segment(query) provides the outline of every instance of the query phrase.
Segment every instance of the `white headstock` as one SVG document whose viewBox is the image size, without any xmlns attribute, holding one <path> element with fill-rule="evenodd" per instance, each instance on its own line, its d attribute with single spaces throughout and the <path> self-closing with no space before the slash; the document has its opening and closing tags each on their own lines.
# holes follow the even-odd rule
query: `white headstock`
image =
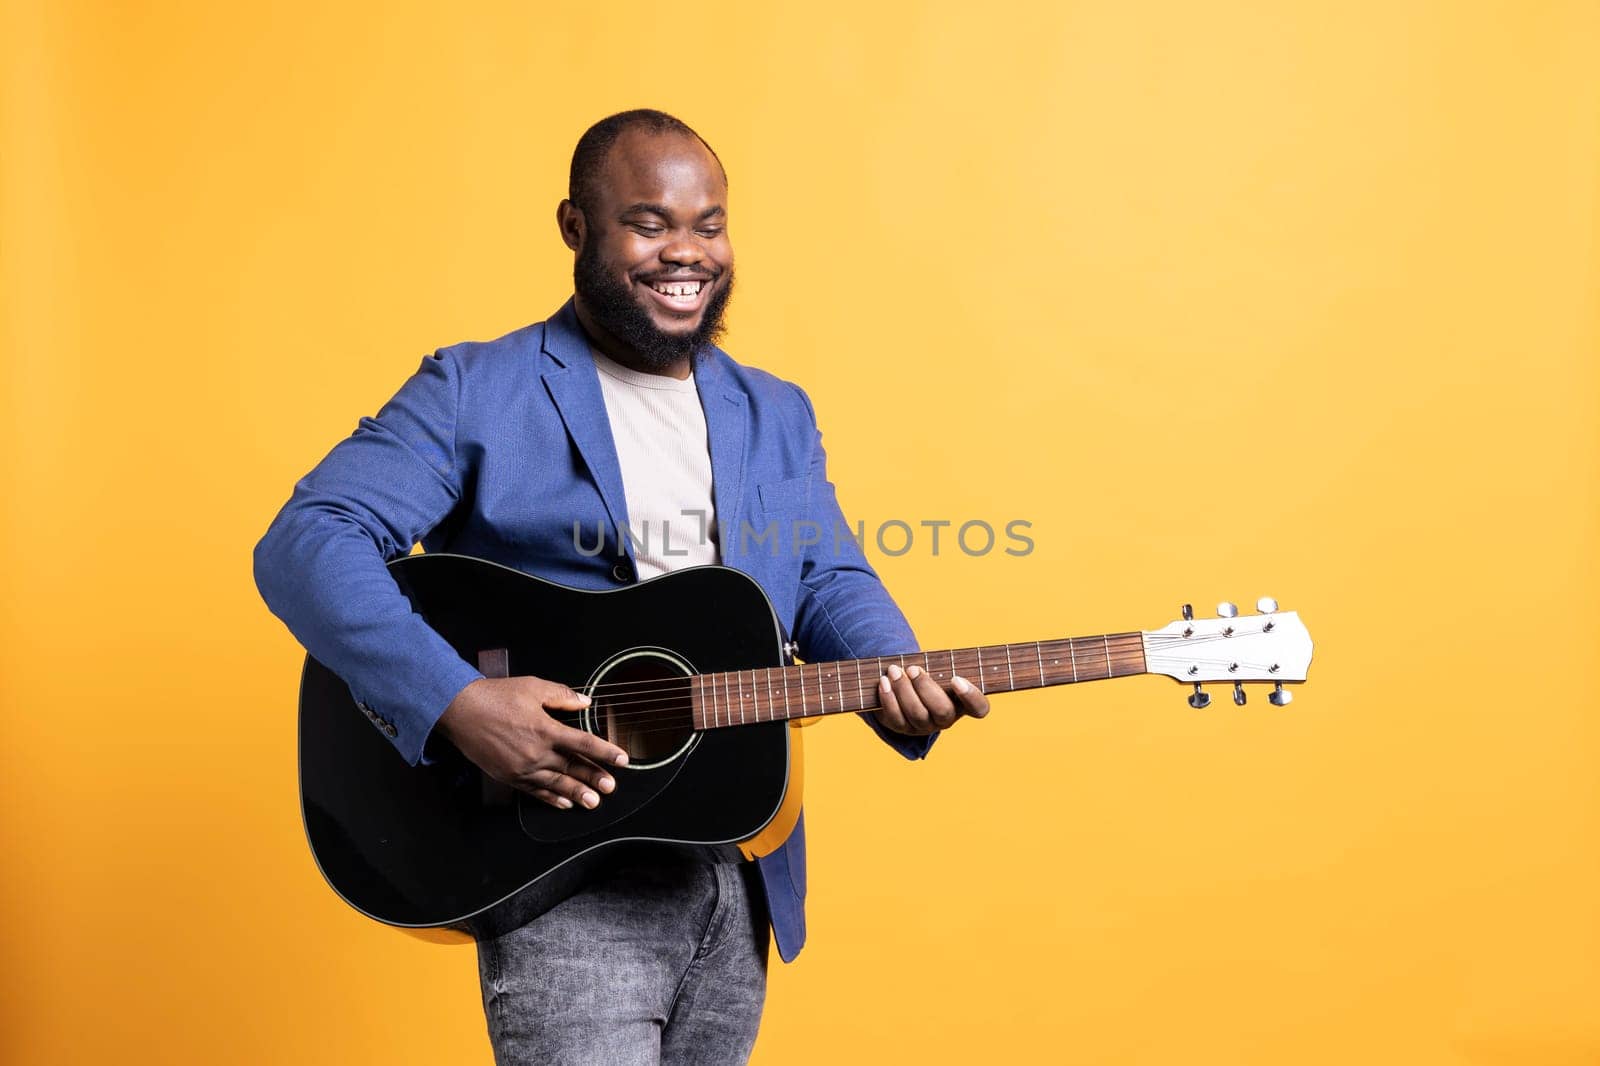
<svg viewBox="0 0 1600 1066">
<path fill-rule="evenodd" d="M 1197 689 L 1200 683 L 1227 682 L 1237 685 L 1246 682 L 1288 683 L 1305 681 L 1314 648 L 1309 633 L 1295 612 L 1278 612 L 1276 602 L 1264 597 L 1257 605 L 1259 614 L 1239 617 L 1233 603 L 1220 604 L 1217 619 L 1195 620 L 1186 605 L 1183 618 L 1157 630 L 1142 633 L 1147 670 L 1198 686 L 1191 704 L 1203 707 L 1210 699 Z M 1290 695 L 1278 687 L 1269 699 L 1280 706 L 1289 702 Z M 1235 701 L 1243 704 L 1243 688 L 1235 688 Z"/>
</svg>

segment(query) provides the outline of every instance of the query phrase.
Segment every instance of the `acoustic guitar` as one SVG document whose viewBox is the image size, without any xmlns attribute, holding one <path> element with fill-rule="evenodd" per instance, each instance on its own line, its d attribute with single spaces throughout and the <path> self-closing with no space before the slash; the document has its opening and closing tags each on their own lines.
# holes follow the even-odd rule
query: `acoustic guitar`
<svg viewBox="0 0 1600 1066">
<path fill-rule="evenodd" d="M 337 893 L 361 913 L 431 940 L 499 935 L 557 904 L 603 864 L 649 849 L 673 848 L 720 862 L 756 857 L 780 847 L 798 818 L 801 794 L 799 723 L 823 716 L 877 708 L 879 679 L 889 665 L 920 666 L 942 685 L 959 673 L 988 694 L 1153 673 L 1194 685 L 1190 706 L 1207 706 L 1206 683 L 1230 684 L 1236 703 L 1245 703 L 1245 683 L 1270 683 L 1269 703 L 1283 707 L 1292 697 L 1284 685 L 1305 681 L 1312 653 L 1311 637 L 1297 615 L 1263 599 L 1256 615 L 1242 616 L 1225 603 L 1214 620 L 1185 616 L 1161 629 L 797 665 L 773 609 L 755 580 L 735 569 L 711 565 L 677 571 L 640 584 L 599 592 L 568 588 L 477 558 L 428 552 L 392 561 L 389 571 L 419 614 L 485 676 L 533 675 L 564 683 L 592 698 L 582 712 L 551 712 L 626 749 L 630 765 L 612 769 L 618 785 L 596 809 L 557 809 L 489 778 L 440 737 L 430 740 L 430 764 L 409 766 L 358 708 L 345 682 L 309 656 L 302 677 L 299 722 L 300 787 L 305 830 L 320 870 Z"/>
</svg>

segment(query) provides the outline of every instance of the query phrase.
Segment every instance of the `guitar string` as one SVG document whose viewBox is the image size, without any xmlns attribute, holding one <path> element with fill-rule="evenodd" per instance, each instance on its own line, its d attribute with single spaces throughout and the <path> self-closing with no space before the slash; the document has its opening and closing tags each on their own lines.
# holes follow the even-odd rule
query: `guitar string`
<svg viewBox="0 0 1600 1066">
<path fill-rule="evenodd" d="M 891 653 L 883 656 L 797 665 L 749 668 L 756 670 L 778 669 L 783 670 L 795 670 L 894 659 L 962 656 L 991 650 L 994 654 L 1005 654 L 1008 650 L 1025 649 L 1037 644 L 1041 649 L 1070 644 L 1102 645 L 1108 640 L 1120 644 L 1130 644 L 1141 634 L 1110 634 L 1105 636 L 1062 638 L 1033 642 L 976 646 L 903 653 Z M 600 690 L 650 689 L 666 679 L 649 679 L 640 681 L 602 682 L 582 691 L 594 692 Z M 1165 643 L 1181 643 L 1191 646 L 1228 639 L 1219 634 L 1207 634 L 1185 638 L 1174 636 L 1152 638 Z M 730 671 L 716 671 L 709 674 L 682 675 L 689 677 L 719 676 Z M 1126 654 L 1128 650 L 1119 646 L 1112 652 Z M 1194 659 L 1198 662 L 1228 661 Z"/>
<path fill-rule="evenodd" d="M 944 651 L 904 653 L 835 662 L 809 663 L 798 666 L 757 667 L 627 682 L 603 683 L 580 690 L 609 699 L 616 705 L 624 705 L 630 701 L 617 698 L 637 695 L 652 696 L 672 687 L 695 683 L 694 679 L 716 678 L 721 680 L 701 682 L 705 686 L 723 689 L 744 683 L 738 675 L 748 672 L 753 674 L 771 671 L 796 672 L 787 676 L 796 683 L 813 678 L 802 678 L 798 671 L 812 670 L 817 685 L 857 684 L 847 679 L 844 668 L 857 663 L 876 663 L 880 668 L 885 661 L 900 660 L 896 665 L 915 665 L 936 676 L 949 668 L 947 664 L 932 664 L 925 662 L 904 663 L 905 659 L 928 659 L 934 657 L 962 659 L 965 652 L 977 652 L 980 648 Z M 1113 655 L 1120 659 L 1128 658 L 1132 649 L 1122 646 L 1116 646 L 1111 649 Z M 957 674 L 964 665 L 974 667 L 967 672 L 977 675 L 980 664 L 975 657 L 971 663 L 956 662 Z M 1020 661 L 1019 667 L 1037 672 L 1037 668 Z M 773 686 L 770 675 L 764 678 L 769 689 Z M 827 670 L 838 678 L 824 677 L 823 670 Z"/>
<path fill-rule="evenodd" d="M 882 656 L 784 666 L 741 668 L 760 670 L 773 669 L 794 670 L 833 666 L 847 666 L 859 662 L 865 662 L 953 656 L 964 657 L 970 653 L 987 652 L 993 650 L 994 654 L 1004 654 L 1005 650 L 1030 648 L 1036 643 L 1045 649 L 1054 644 L 1064 646 L 1070 641 L 1088 643 L 1096 647 L 1097 651 L 1107 637 L 1090 637 L 1066 638 L 1006 645 L 1002 644 L 888 654 Z M 631 688 L 652 687 L 667 679 L 648 679 L 640 681 L 603 682 L 578 691 L 592 692 L 603 689 L 621 690 Z M 1131 642 L 1135 634 L 1110 634 L 1109 638 L 1114 644 Z M 715 671 L 703 674 L 681 675 L 687 677 L 702 677 L 717 676 L 734 671 Z M 1118 647 L 1113 648 L 1114 653 L 1126 653 L 1128 649 Z"/>
<path fill-rule="evenodd" d="M 846 690 L 846 698 L 842 703 L 810 709 L 810 713 L 765 718 L 760 716 L 761 710 L 754 702 L 721 708 L 704 701 L 701 706 L 702 721 L 709 715 L 713 720 L 698 728 L 702 729 L 745 724 L 757 724 L 879 709 L 882 705 L 876 701 L 877 686 L 856 687 L 852 684 Z M 659 722 L 668 723 L 660 728 L 676 730 L 684 728 L 686 721 L 693 730 L 694 710 L 692 700 L 679 695 L 652 701 L 653 707 L 619 713 L 607 707 L 602 707 L 608 721 L 628 728 L 636 734 L 653 731 L 636 727 Z M 1082 678 L 1083 682 L 1139 675 L 1141 670 Z M 1029 677 L 1010 692 L 1050 686 L 1028 684 L 1034 679 Z M 1251 678 L 1248 683 L 1268 683 L 1263 679 Z M 768 708 L 776 708 L 776 701 L 769 701 Z"/>
<path fill-rule="evenodd" d="M 682 699 L 685 694 L 680 690 L 698 685 L 703 690 L 714 690 L 711 694 L 728 693 L 735 687 L 744 688 L 743 669 L 737 671 L 715 671 L 708 674 L 692 674 L 630 682 L 601 682 L 585 690 L 614 707 L 653 703 L 666 699 Z M 942 672 L 941 665 L 928 662 L 934 656 L 954 656 L 962 659 L 962 650 L 882 656 L 866 659 L 843 659 L 837 663 L 807 663 L 802 666 L 764 666 L 750 667 L 750 675 L 763 674 L 756 682 L 770 690 L 775 686 L 771 671 L 781 671 L 784 688 L 803 682 L 802 669 L 814 669 L 814 682 L 819 688 L 846 682 L 852 688 L 867 689 L 847 678 L 841 667 L 856 663 L 875 663 L 875 677 L 882 677 L 883 660 L 895 659 L 922 658 L 924 663 L 912 663 L 937 677 Z M 1214 659 L 1191 656 L 1186 660 L 1204 666 L 1221 666 L 1233 660 L 1229 658 Z M 1111 654 L 1124 666 L 1130 657 L 1130 648 L 1114 647 Z M 956 662 L 957 672 L 969 665 L 968 674 L 978 675 L 979 661 L 968 663 Z M 1030 678 L 1037 673 L 1037 667 L 1024 661 L 1018 663 Z M 869 688 L 878 687 L 875 681 Z"/>
<path fill-rule="evenodd" d="M 740 725 L 768 724 L 791 719 L 777 718 L 735 722 L 713 722 L 696 729 L 693 725 L 693 705 L 680 694 L 653 701 L 640 701 L 669 704 L 651 709 L 609 714 L 611 722 L 626 719 L 630 734 L 635 737 L 653 733 L 684 732 L 687 721 L 689 732 Z M 815 718 L 837 713 L 857 713 L 881 709 L 881 703 L 866 701 L 866 697 L 877 692 L 877 686 L 858 686 L 851 682 L 850 688 L 857 699 L 864 702 L 859 706 L 837 705 L 830 708 L 819 708 L 810 714 L 793 716 L 797 718 Z M 1128 673 L 1101 675 L 1080 679 L 1086 681 L 1138 675 L 1145 671 L 1133 670 Z M 1023 684 L 1012 690 L 1024 690 L 1034 686 Z M 749 706 L 746 711 L 756 711 L 757 707 Z M 708 704 L 703 704 L 702 710 L 710 709 Z M 1025 681 L 1033 680 L 1025 674 Z"/>
<path fill-rule="evenodd" d="M 816 668 L 815 683 L 820 690 L 823 686 L 848 687 L 858 700 L 877 691 L 876 681 L 870 685 L 845 679 L 839 666 L 870 661 L 861 659 L 783 667 L 756 667 L 751 669 L 753 686 L 747 703 L 744 695 L 746 682 L 740 676 L 744 671 L 739 669 L 730 680 L 727 671 L 630 682 L 602 683 L 591 687 L 590 691 L 607 690 L 598 693 L 611 720 L 623 723 L 669 717 L 680 720 L 687 698 L 692 702 L 694 685 L 699 684 L 703 711 L 709 711 L 718 720 L 725 709 L 729 717 L 759 712 L 759 688 L 765 683 L 769 708 L 777 704 L 773 696 L 774 683 L 769 671 L 800 671 L 807 667 Z M 925 660 L 934 656 L 958 657 L 991 648 L 1008 650 L 1018 645 L 988 645 L 979 647 L 896 654 L 871 658 L 879 667 L 888 659 L 922 658 L 924 662 L 917 664 L 937 677 L 940 671 Z M 1119 634 L 1114 637 L 1116 666 L 1125 668 L 1133 664 L 1128 661 L 1129 646 L 1140 634 Z M 1054 681 L 1041 674 L 1038 685 L 1012 685 L 1013 690 L 1067 683 L 1065 678 Z M 1229 659 L 1190 658 L 1194 663 L 1219 666 Z M 1107 637 L 1069 639 L 1105 646 L 1110 651 Z M 1025 681 L 1033 681 L 1034 668 L 1022 661 Z M 1068 644 L 1069 637 L 1057 640 L 1037 642 L 1038 646 Z M 716 700 L 719 688 L 731 705 L 723 709 Z M 1074 680 L 1096 680 L 1131 674 L 1108 674 Z M 798 673 L 785 678 L 785 688 L 791 679 L 804 683 L 804 675 Z M 1201 642 L 1225 639 L 1220 635 L 1203 635 Z M 824 677 L 823 668 L 834 666 L 832 679 Z M 1172 637 L 1193 646 L 1197 641 L 1193 638 Z M 738 685 L 741 695 L 731 699 L 731 687 Z M 957 663 L 958 672 L 962 665 L 981 666 L 981 661 L 968 664 Z M 871 704 L 851 710 L 870 709 L 879 705 Z M 626 707 L 642 708 L 634 710 L 617 710 Z M 825 705 L 820 713 L 829 713 Z M 709 692 L 711 700 L 703 698 Z M 754 676 L 765 672 L 765 677 Z"/>
<path fill-rule="evenodd" d="M 633 712 L 612 718 L 631 717 L 629 732 L 631 737 L 662 733 L 703 732 L 711 729 L 732 727 L 740 725 L 754 725 L 821 717 L 843 713 L 861 713 L 882 709 L 882 705 L 876 702 L 855 706 L 841 705 L 828 708 L 819 708 L 811 713 L 787 718 L 757 719 L 749 721 L 709 723 L 699 727 L 694 727 L 692 705 L 679 701 L 675 707 Z M 1084 682 L 1138 675 L 1130 673 L 1083 678 Z M 876 686 L 855 690 L 858 697 L 877 692 Z M 1025 690 L 1031 686 L 1023 685 L 1012 691 Z"/>
<path fill-rule="evenodd" d="M 729 703 L 730 716 L 741 708 L 747 713 L 756 710 L 761 688 L 766 687 L 769 706 L 775 705 L 774 690 L 780 680 L 784 689 L 797 682 L 803 685 L 805 678 L 798 673 L 774 680 L 770 671 L 800 671 L 803 667 L 792 667 L 754 667 L 748 682 L 741 675 L 746 671 L 722 672 L 596 685 L 590 691 L 608 689 L 597 694 L 614 718 L 623 720 L 646 711 L 618 711 L 617 708 L 670 704 L 681 705 L 697 685 L 706 708 L 716 717 L 721 709 L 718 697 Z M 816 669 L 812 683 L 820 690 L 848 687 L 860 698 L 864 693 L 876 690 L 878 673 L 871 684 L 845 678 L 843 670 L 826 668 L 869 659 L 804 665 Z M 1126 646 L 1118 646 L 1113 653 L 1117 668 L 1124 670 L 1137 663 Z M 932 652 L 876 657 L 872 660 L 880 665 L 883 659 L 925 658 L 950 653 Z M 1066 678 L 1053 679 L 1046 675 L 1038 675 L 1038 685 L 1013 686 L 1017 688 L 1049 686 L 1068 683 Z M 1193 663 L 1220 667 L 1230 659 L 1190 658 Z M 1021 662 L 1025 680 L 1033 682 L 1038 671 L 1031 664 Z M 937 679 L 941 671 L 936 665 L 925 662 L 920 665 Z M 1104 674 L 1079 680 L 1104 679 Z M 978 666 L 956 662 L 957 673 L 963 665 Z M 1252 682 L 1270 679 L 1251 676 Z M 1252 675 L 1262 669 L 1252 664 Z"/>
<path fill-rule="evenodd" d="M 597 706 L 610 720 L 627 724 L 643 719 L 680 716 L 688 709 L 692 714 L 695 678 L 719 675 L 695 675 L 663 682 L 658 694 L 643 698 L 601 700 Z M 739 695 L 734 696 L 729 685 L 706 684 L 699 691 L 702 715 L 715 718 L 756 715 L 753 721 L 783 720 L 782 717 L 760 718 L 759 694 L 762 682 L 766 681 L 766 708 L 771 709 L 778 705 L 770 679 L 755 679 L 755 686 L 739 681 Z M 839 679 L 818 682 L 830 688 L 838 687 L 860 699 L 879 690 L 876 681 L 870 684 Z M 1035 678 L 1036 671 L 1023 673 L 1023 683 L 992 691 L 1012 691 L 1070 683 L 1069 679 Z M 1114 664 L 1121 672 L 1080 677 L 1081 681 L 1100 680 L 1143 673 L 1143 669 L 1128 669 L 1134 664 L 1125 658 L 1118 658 Z M 822 705 L 816 713 L 834 713 L 837 707 Z M 616 710 L 623 707 L 646 708 L 633 710 Z"/>
</svg>

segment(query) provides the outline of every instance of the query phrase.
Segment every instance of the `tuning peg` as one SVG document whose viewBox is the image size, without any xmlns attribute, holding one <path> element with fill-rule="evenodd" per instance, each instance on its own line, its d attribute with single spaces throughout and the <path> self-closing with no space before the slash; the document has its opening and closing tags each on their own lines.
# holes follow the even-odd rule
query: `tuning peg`
<svg viewBox="0 0 1600 1066">
<path fill-rule="evenodd" d="M 1236 705 L 1243 706 L 1246 704 L 1247 700 L 1246 694 L 1241 682 L 1235 682 L 1233 694 L 1233 699 Z"/>
<path fill-rule="evenodd" d="M 1211 701 L 1211 696 L 1203 691 L 1200 683 L 1195 683 L 1194 688 L 1194 693 L 1188 697 L 1188 702 L 1190 706 L 1196 709 L 1202 709 L 1208 707 Z"/>
<path fill-rule="evenodd" d="M 1256 606 L 1257 611 L 1262 614 L 1269 614 L 1278 611 L 1278 603 L 1274 598 L 1268 597 L 1263 597 L 1257 601 Z"/>
<path fill-rule="evenodd" d="M 1278 707 L 1283 707 L 1291 703 L 1293 698 L 1292 693 L 1284 689 L 1282 684 L 1278 683 L 1268 698 L 1271 704 Z"/>
<path fill-rule="evenodd" d="M 1191 604 L 1183 604 L 1181 611 L 1181 615 L 1184 621 L 1191 621 L 1193 618 L 1193 609 Z"/>
<path fill-rule="evenodd" d="M 1235 603 L 1224 601 L 1218 605 L 1217 611 L 1218 617 L 1228 618 L 1232 618 L 1236 617 L 1238 612 Z"/>
</svg>

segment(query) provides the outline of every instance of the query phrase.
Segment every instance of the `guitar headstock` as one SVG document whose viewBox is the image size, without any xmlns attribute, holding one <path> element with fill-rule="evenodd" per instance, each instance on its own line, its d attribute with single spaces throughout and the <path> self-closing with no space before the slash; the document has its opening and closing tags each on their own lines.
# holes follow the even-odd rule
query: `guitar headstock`
<svg viewBox="0 0 1600 1066">
<path fill-rule="evenodd" d="M 1240 617 L 1233 603 L 1219 604 L 1217 619 L 1196 620 L 1189 606 L 1185 605 L 1182 618 L 1158 630 L 1142 632 L 1147 671 L 1196 685 L 1189 702 L 1196 707 L 1205 707 L 1211 698 L 1200 690 L 1201 683 L 1226 682 L 1234 684 L 1234 702 L 1244 704 L 1244 682 L 1264 682 L 1276 685 L 1268 700 L 1276 706 L 1284 706 L 1293 698 L 1281 685 L 1305 681 L 1314 648 L 1308 631 L 1295 612 L 1279 612 L 1276 601 L 1265 597 L 1257 602 L 1258 614 Z"/>
</svg>

